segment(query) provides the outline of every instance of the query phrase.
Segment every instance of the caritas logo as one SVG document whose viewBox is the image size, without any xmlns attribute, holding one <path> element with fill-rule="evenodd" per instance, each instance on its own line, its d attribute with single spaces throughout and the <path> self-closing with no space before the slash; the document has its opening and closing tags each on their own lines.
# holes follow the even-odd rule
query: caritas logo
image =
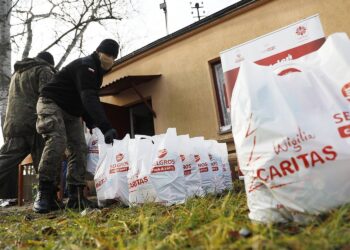
<svg viewBox="0 0 350 250">
<path fill-rule="evenodd" d="M 306 31 L 307 33 L 307 28 L 304 26 L 301 26 L 297 27 L 297 28 L 295 33 L 299 36 L 301 36 L 305 35 Z"/>
<path fill-rule="evenodd" d="M 350 82 L 348 83 L 347 83 L 342 87 L 342 91 L 341 89 L 343 95 L 346 99 L 346 100 L 350 102 Z"/>
<path fill-rule="evenodd" d="M 167 151 L 166 149 L 161 149 L 163 150 L 159 150 L 158 153 L 158 158 L 162 158 L 166 156 L 168 152 Z"/>
<path fill-rule="evenodd" d="M 119 162 L 123 160 L 124 156 L 122 153 L 120 153 L 116 155 L 116 159 L 118 163 Z"/>
<path fill-rule="evenodd" d="M 200 160 L 200 156 L 198 155 L 194 155 L 195 161 L 195 162 L 199 162 Z"/>
</svg>

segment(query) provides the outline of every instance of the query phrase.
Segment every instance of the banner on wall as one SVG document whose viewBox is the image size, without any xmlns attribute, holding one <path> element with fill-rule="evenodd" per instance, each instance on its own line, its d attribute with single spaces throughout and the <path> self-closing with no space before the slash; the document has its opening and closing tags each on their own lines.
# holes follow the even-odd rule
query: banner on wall
<svg viewBox="0 0 350 250">
<path fill-rule="evenodd" d="M 239 70 L 240 64 L 242 61 L 247 60 L 252 61 L 260 65 L 266 66 L 289 60 L 295 59 L 319 49 L 325 41 L 325 37 L 321 22 L 318 14 L 317 14 L 272 32 L 229 49 L 220 53 L 221 61 L 225 79 L 226 99 L 226 105 L 229 109 L 232 94 Z"/>
</svg>

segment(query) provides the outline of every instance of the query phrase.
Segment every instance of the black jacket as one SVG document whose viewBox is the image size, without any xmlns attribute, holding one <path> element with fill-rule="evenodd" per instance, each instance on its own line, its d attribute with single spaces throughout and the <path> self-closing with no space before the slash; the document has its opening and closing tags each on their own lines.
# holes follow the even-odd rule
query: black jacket
<svg viewBox="0 0 350 250">
<path fill-rule="evenodd" d="M 55 75 L 53 79 L 42 89 L 40 96 L 52 99 L 58 106 L 71 115 L 83 118 L 89 128 L 93 125 L 96 125 L 103 133 L 112 128 L 106 116 L 103 108 L 99 100 L 98 92 L 102 83 L 103 75 L 103 70 L 100 65 L 100 61 L 96 52 L 86 57 L 77 59 L 70 63 Z"/>
</svg>

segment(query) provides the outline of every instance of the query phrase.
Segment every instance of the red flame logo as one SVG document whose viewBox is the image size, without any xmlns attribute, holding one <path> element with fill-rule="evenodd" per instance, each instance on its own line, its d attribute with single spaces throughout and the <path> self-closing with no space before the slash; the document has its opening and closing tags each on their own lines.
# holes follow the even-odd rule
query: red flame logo
<svg viewBox="0 0 350 250">
<path fill-rule="evenodd" d="M 348 83 L 347 83 L 343 86 L 341 91 L 342 91 L 343 96 L 350 102 L 350 82 Z"/>
<path fill-rule="evenodd" d="M 306 33 L 307 29 L 305 26 L 299 26 L 296 30 L 296 34 L 300 36 L 304 35 Z"/>
<path fill-rule="evenodd" d="M 200 156 L 198 155 L 194 155 L 195 161 L 195 162 L 199 162 L 200 160 Z"/>
<path fill-rule="evenodd" d="M 120 153 L 116 155 L 116 159 L 118 163 L 119 162 L 123 160 L 124 156 L 122 153 Z"/>
<path fill-rule="evenodd" d="M 167 150 L 165 149 L 161 149 L 163 150 L 159 150 L 158 153 L 158 158 L 162 158 L 166 156 L 167 154 Z"/>
</svg>

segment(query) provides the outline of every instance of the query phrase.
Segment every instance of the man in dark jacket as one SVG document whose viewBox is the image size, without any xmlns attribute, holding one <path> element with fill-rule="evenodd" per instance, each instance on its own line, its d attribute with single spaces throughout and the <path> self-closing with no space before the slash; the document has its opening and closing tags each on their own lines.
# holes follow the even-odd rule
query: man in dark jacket
<svg viewBox="0 0 350 250">
<path fill-rule="evenodd" d="M 47 52 L 41 52 L 34 58 L 27 58 L 21 61 L 16 62 L 14 66 L 15 71 L 11 79 L 9 90 L 8 102 L 3 132 L 5 140 L 4 144 L 0 150 L 0 198 L 4 199 L 17 197 L 18 164 L 30 153 L 32 157 L 34 166 L 37 170 L 43 148 L 43 140 L 41 136 L 37 134 L 35 126 L 37 117 L 36 112 L 36 104 L 39 98 L 39 94 L 44 86 L 50 81 L 54 74 L 54 60 L 51 54 Z"/>
<path fill-rule="evenodd" d="M 45 141 L 45 145 L 42 157 L 39 166 L 39 189 L 37 197 L 34 203 L 33 210 L 40 213 L 45 213 L 51 210 L 50 204 L 52 204 L 52 190 L 55 179 L 64 151 L 67 147 L 68 159 L 67 182 L 68 186 L 68 197 L 67 208 L 78 208 L 95 207 L 96 205 L 83 196 L 83 189 L 85 185 L 86 160 L 87 150 L 81 118 L 81 116 L 89 128 L 96 126 L 101 130 L 104 135 L 106 143 L 112 143 L 117 136 L 116 132 L 109 123 L 99 99 L 98 92 L 102 83 L 103 75 L 111 69 L 114 61 L 118 54 L 119 47 L 118 43 L 111 39 L 107 39 L 102 41 L 93 54 L 89 56 L 75 60 L 69 64 L 56 74 L 49 84 L 43 88 L 37 104 L 37 112 L 38 116 L 37 125 L 37 132 L 42 135 Z"/>
</svg>

